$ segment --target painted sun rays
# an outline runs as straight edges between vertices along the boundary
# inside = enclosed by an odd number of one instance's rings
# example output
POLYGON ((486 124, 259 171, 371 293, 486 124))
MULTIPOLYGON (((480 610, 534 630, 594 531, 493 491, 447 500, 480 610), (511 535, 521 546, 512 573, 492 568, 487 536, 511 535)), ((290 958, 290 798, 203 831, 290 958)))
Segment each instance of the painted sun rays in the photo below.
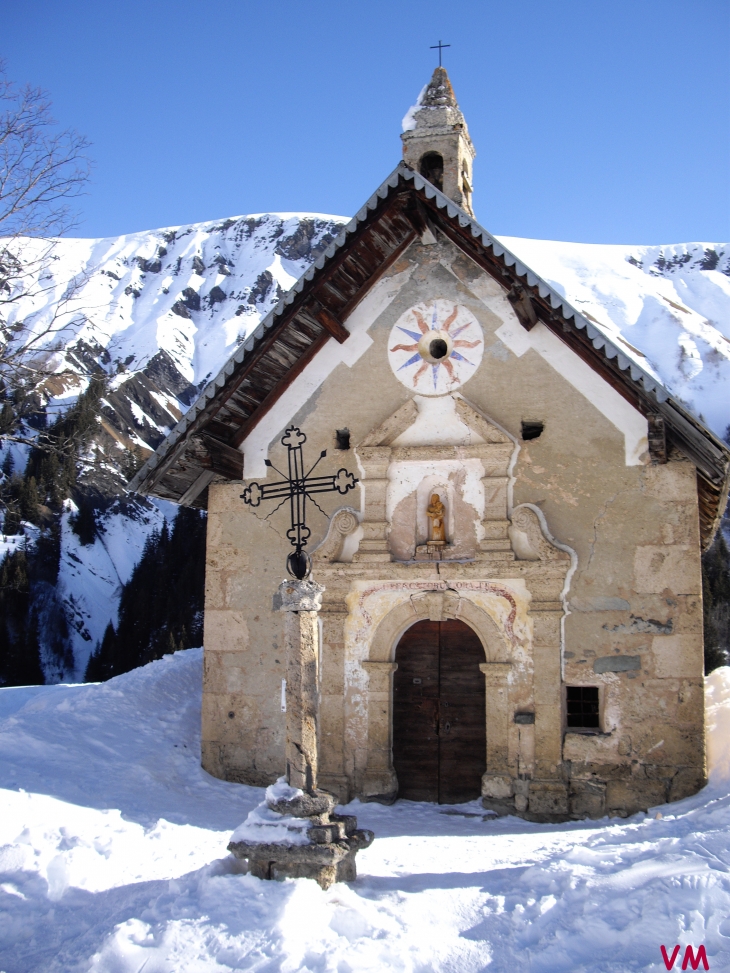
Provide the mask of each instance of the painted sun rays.
POLYGON ((475 317, 465 306, 440 299, 414 306, 403 314, 393 327, 389 349, 389 361, 396 376, 404 385, 426 395, 439 395, 453 390, 469 379, 481 362, 483 343, 481 329, 475 317), (412 343, 403 343, 402 334, 412 339, 412 343), (468 349, 470 355, 463 354, 468 349))

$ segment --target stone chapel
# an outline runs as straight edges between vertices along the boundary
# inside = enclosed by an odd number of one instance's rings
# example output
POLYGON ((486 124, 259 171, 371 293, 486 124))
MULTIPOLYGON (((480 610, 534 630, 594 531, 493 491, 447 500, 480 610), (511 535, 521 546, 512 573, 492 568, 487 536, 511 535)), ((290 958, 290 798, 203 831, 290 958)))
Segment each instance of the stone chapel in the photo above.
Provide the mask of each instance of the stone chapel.
POLYGON ((283 621, 276 596, 290 548, 288 504, 248 506, 241 499, 244 487, 278 480, 287 460, 282 438, 292 426, 305 434, 304 458, 322 474, 351 471, 359 482, 345 497, 331 492, 306 508, 314 579, 325 586, 319 644, 320 784, 344 802, 354 797, 389 802, 398 798, 449 803, 481 798, 486 808, 539 821, 627 814, 695 793, 705 782, 701 554, 711 541, 727 499, 730 451, 631 356, 632 350, 588 320, 474 221, 472 201, 474 147, 445 69, 438 68, 402 134, 403 159, 320 258, 248 337, 130 484, 131 489, 208 510, 202 748, 202 766, 214 776, 255 785, 269 785, 284 772, 283 621))

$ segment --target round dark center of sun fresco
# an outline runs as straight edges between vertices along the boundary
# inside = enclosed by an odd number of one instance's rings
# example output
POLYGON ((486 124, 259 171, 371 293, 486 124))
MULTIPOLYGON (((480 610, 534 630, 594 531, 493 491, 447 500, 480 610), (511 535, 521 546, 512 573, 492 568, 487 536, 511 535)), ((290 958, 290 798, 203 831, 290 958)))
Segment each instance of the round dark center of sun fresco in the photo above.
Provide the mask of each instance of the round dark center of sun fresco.
POLYGON ((440 359, 446 356, 448 351, 448 347, 446 341, 441 338, 436 338, 430 342, 429 351, 432 358, 436 359, 440 359))

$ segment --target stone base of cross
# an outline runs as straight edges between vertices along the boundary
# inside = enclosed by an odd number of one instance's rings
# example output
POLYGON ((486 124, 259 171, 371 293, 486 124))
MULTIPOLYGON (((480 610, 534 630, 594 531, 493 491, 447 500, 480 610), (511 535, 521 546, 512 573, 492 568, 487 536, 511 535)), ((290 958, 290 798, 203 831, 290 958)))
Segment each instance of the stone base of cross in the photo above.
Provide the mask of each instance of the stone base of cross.
POLYGON ((373 832, 358 828, 355 816, 334 814, 335 798, 317 787, 318 764, 319 664, 320 649, 318 616, 324 587, 311 580, 283 581, 279 590, 284 621, 287 656, 286 685, 286 776, 267 789, 265 801, 252 811, 245 822, 233 834, 227 849, 246 862, 246 870, 256 877, 267 879, 294 877, 314 878, 323 889, 338 881, 352 881, 356 877, 355 854, 373 841, 373 832))

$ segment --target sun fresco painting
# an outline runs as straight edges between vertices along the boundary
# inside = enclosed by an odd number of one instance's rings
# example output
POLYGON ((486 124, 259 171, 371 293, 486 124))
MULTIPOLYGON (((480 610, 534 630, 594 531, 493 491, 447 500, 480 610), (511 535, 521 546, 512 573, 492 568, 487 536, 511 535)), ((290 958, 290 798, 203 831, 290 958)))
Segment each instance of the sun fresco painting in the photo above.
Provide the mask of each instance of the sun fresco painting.
POLYGON ((407 387, 425 395, 441 395, 454 391, 470 378, 480 363, 483 351, 483 340, 481 328, 476 319, 465 306, 442 299, 437 299, 413 306, 401 316, 392 329, 389 345, 389 362, 396 377, 407 387))

